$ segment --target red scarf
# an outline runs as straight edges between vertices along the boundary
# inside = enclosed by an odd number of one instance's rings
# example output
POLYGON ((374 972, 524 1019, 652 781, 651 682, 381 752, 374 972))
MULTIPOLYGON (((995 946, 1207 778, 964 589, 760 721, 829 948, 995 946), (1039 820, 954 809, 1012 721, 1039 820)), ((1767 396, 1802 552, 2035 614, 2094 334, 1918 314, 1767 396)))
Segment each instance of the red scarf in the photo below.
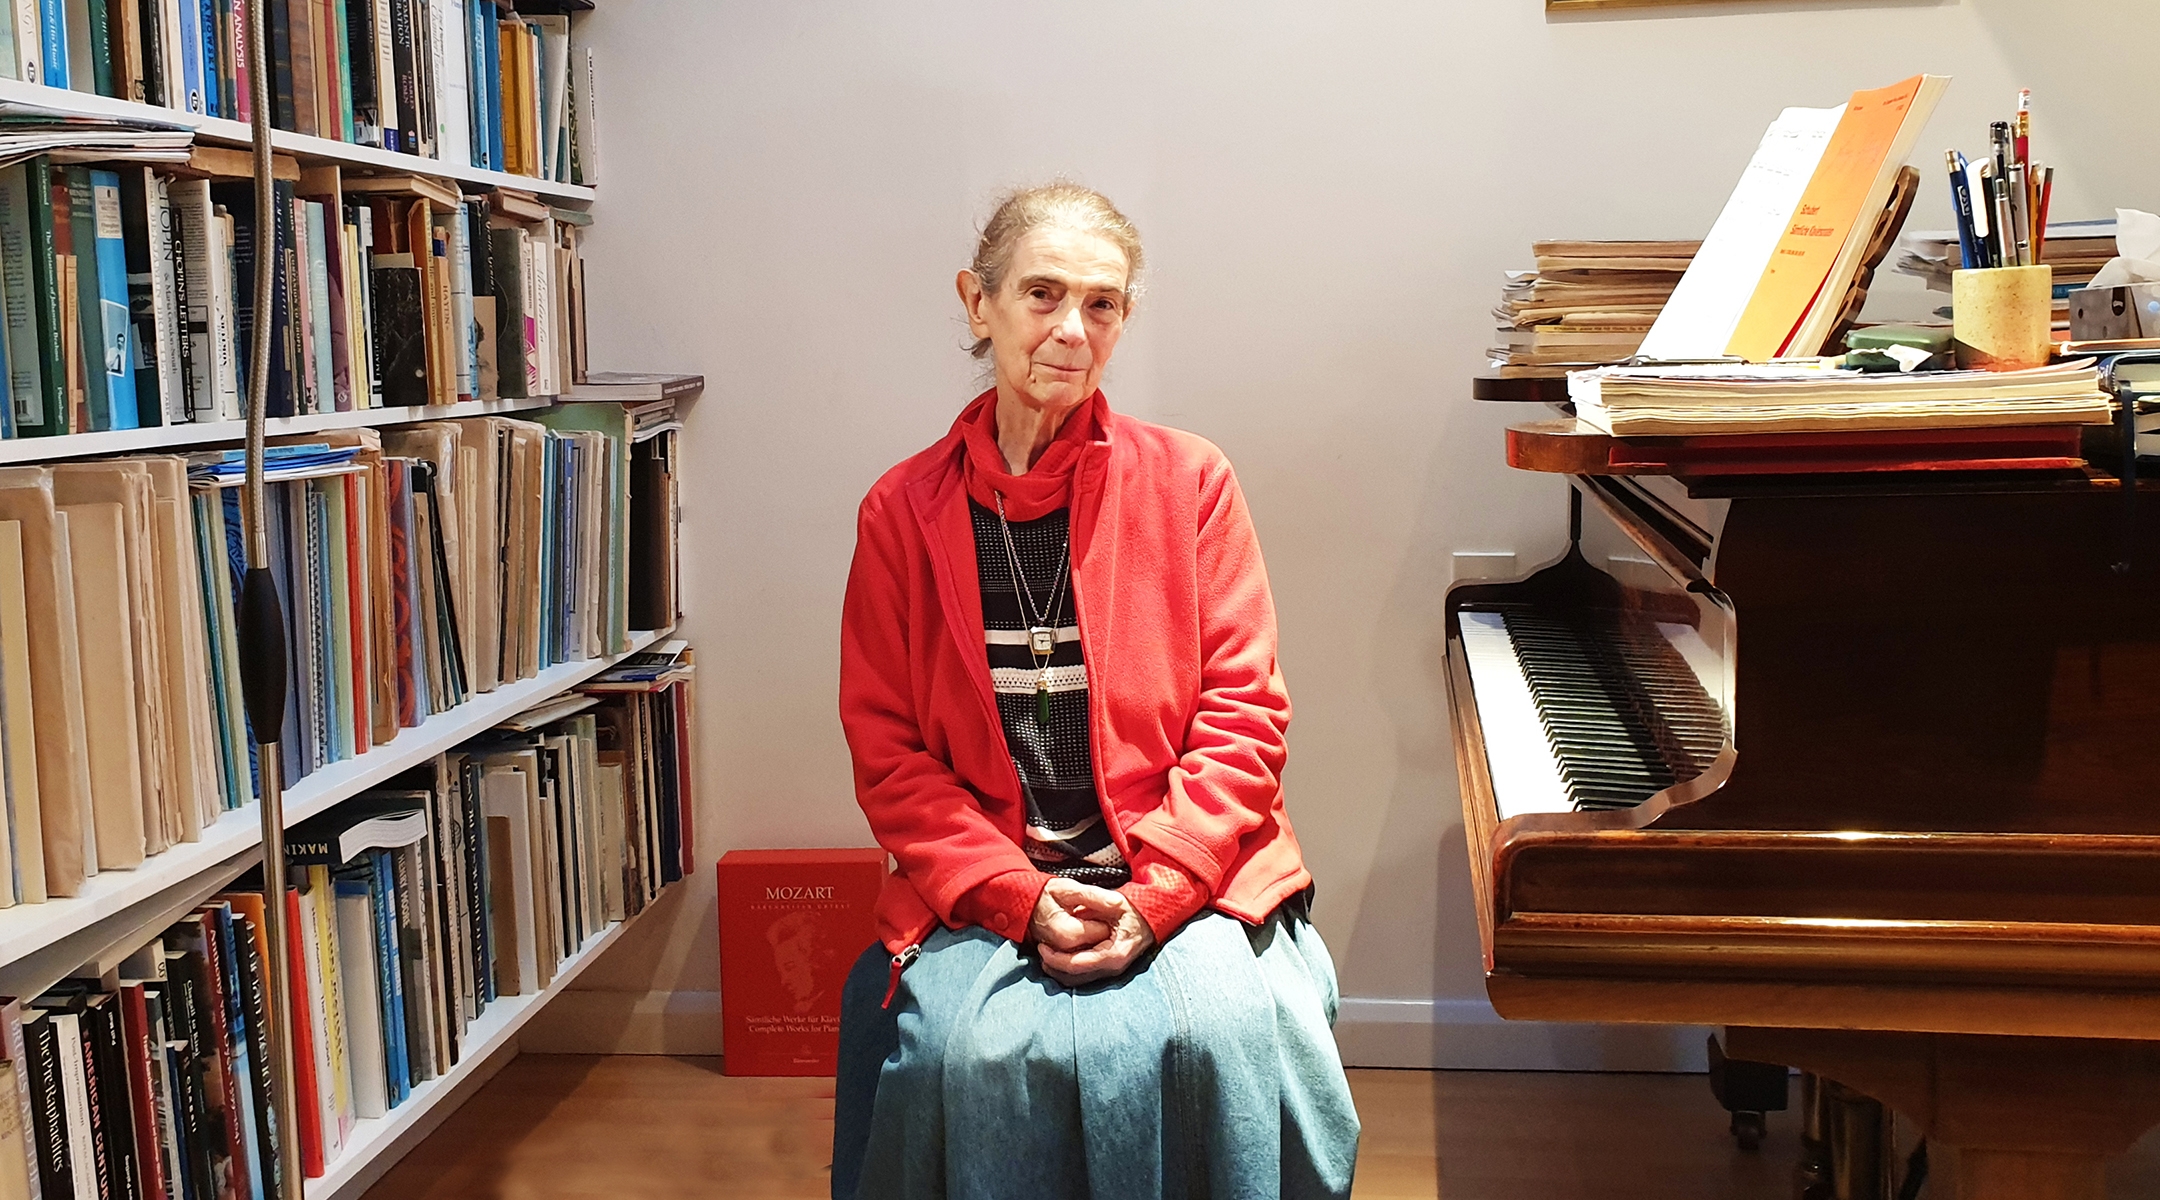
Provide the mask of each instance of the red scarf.
POLYGON ((1072 474, 1085 444, 1102 436, 1098 414, 1099 390, 1069 415, 1048 447, 1025 474, 1013 475, 997 442, 997 403, 994 389, 976 398, 981 410, 959 422, 964 444, 964 475, 968 494, 979 504, 996 511, 998 495, 1003 497, 1005 516, 1014 522, 1032 520, 1070 504, 1072 474))

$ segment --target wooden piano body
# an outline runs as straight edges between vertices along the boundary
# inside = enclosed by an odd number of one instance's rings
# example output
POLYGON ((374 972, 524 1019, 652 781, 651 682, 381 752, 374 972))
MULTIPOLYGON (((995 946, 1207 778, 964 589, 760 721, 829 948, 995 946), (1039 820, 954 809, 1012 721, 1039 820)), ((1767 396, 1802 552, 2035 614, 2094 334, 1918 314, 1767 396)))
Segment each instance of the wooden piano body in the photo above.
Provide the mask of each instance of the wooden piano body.
POLYGON ((1960 1196, 2099 1196, 2099 1164, 2160 1118, 2160 570, 2160 494, 2086 471, 1700 480, 1571 474, 1578 535, 1565 558, 1515 583, 1460 583, 1447 593, 1450 707, 1491 1002, 1508 1018, 1727 1025, 1731 1054, 1811 1069, 1881 1098, 1966 1153, 1960 1196), (1687 624, 1717 656, 1702 682, 1727 709, 1728 739, 1704 770, 1628 809, 1500 816, 1486 729, 1462 642, 1464 613, 1515 605, 1588 622, 1687 624))

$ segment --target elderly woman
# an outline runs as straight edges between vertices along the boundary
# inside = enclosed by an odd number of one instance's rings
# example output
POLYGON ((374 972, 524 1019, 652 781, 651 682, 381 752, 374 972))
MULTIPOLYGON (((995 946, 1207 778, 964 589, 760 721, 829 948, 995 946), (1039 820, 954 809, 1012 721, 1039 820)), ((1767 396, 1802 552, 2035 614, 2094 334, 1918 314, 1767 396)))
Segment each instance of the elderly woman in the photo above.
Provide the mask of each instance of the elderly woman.
POLYGON ((1209 441, 1112 412, 1098 385, 1132 310, 1143 259, 1135 227, 1101 194, 1062 182, 1013 194, 996 209, 957 285, 978 356, 990 356, 995 384, 966 407, 944 439, 883 475, 862 503, 842 626, 841 710, 861 805, 878 840, 898 860, 877 905, 880 939, 851 974, 845 1002, 833 1177, 834 1197, 1316 1197, 1348 1194, 1359 1128, 1330 1030, 1337 995, 1331 960, 1306 915, 1311 888, 1279 785, 1290 705, 1277 665, 1274 611, 1259 546, 1230 464, 1209 441))

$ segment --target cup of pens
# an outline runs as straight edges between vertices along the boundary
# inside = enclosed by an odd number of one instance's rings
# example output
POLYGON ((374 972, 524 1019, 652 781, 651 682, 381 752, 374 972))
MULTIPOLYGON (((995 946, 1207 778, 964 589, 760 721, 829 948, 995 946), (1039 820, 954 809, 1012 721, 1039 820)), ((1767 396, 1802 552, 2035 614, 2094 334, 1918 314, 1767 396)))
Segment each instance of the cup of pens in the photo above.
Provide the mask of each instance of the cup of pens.
POLYGON ((2030 91, 2020 92, 2016 122, 1995 122, 1990 126, 1991 155, 1970 163, 1954 149, 1946 153, 1963 269, 1952 271, 1953 350, 1958 367, 1970 369, 2017 370, 2045 365, 2052 355, 2053 269, 2041 263, 2047 236, 2047 216, 2052 197, 2053 169, 2034 166, 2030 151, 2030 91))
POLYGON ((2053 303, 2052 267, 2040 265, 1957 270, 1952 273, 1953 350, 1958 367, 1968 369, 2017 370, 2046 365, 2053 350, 2051 331, 2053 303))

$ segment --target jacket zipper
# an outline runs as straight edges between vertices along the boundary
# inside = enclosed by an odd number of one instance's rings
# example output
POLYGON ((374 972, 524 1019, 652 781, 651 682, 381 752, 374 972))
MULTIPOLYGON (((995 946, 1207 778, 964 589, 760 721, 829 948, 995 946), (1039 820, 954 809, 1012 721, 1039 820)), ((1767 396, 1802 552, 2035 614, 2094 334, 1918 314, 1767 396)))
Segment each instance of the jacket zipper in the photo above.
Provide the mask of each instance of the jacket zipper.
POLYGON ((912 943, 902 948, 900 952, 892 956, 890 968, 888 988, 881 1004, 881 1009, 889 1010, 897 992, 897 988, 904 970, 920 957, 921 943, 912 943))

